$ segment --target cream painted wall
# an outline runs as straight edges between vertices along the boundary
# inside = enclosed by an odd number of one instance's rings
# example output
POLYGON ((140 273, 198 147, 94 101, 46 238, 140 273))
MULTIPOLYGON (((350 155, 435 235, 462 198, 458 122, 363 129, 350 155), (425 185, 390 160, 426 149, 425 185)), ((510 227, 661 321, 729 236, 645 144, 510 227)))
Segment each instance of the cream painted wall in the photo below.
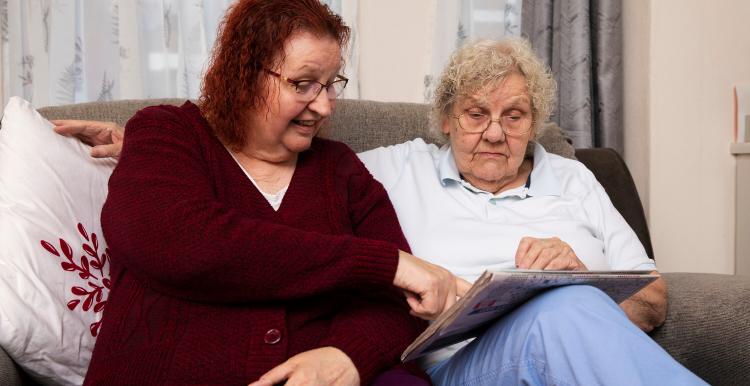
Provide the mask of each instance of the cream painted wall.
POLYGON ((3 49, 0 49, 0 104, 3 104, 2 108, 4 108, 5 95, 4 94, 4 67, 3 69, 4 64, 3 49))
POLYGON ((643 173, 643 158, 647 158, 645 175, 638 175, 641 190, 645 188, 649 211, 648 215, 657 262, 662 271, 680 271, 734 273, 735 161, 729 151, 732 123, 731 87, 735 82, 750 81, 750 36, 747 32, 747 24, 750 19, 750 2, 742 0, 637 0, 625 7, 625 41, 640 38, 640 42, 626 44, 626 75, 635 73, 634 77, 626 78, 625 96, 626 104, 625 115, 627 143, 636 146, 626 151, 627 161, 638 173, 643 173), (638 64, 647 64, 640 69, 647 74, 638 74, 638 64), (639 125, 644 125, 648 134, 645 138, 639 125))
POLYGON ((360 1, 358 25, 361 47, 369 48, 360 52, 360 91, 362 99, 385 101, 402 101, 424 103, 423 84, 424 75, 429 73, 431 36, 435 16, 433 4, 435 0, 379 0, 377 1, 360 1))
POLYGON ((623 45, 624 107, 624 156, 635 182, 646 213, 649 214, 649 129, 648 112, 649 108, 649 53, 650 13, 650 0, 628 0, 623 2, 623 45))

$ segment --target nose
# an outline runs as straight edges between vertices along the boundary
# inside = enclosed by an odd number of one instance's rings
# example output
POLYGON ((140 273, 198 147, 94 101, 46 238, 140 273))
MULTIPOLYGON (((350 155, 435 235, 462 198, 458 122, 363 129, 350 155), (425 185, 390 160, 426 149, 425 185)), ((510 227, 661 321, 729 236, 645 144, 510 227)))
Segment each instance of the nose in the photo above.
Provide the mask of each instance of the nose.
POLYGON ((335 101, 328 98, 328 91, 324 86, 316 97, 308 104, 308 109, 318 114, 323 118, 330 116, 335 105, 335 101))
POLYGON ((492 120, 489 125, 487 129, 483 133, 483 138, 490 142, 501 142, 505 140, 506 136, 499 122, 500 121, 492 120))

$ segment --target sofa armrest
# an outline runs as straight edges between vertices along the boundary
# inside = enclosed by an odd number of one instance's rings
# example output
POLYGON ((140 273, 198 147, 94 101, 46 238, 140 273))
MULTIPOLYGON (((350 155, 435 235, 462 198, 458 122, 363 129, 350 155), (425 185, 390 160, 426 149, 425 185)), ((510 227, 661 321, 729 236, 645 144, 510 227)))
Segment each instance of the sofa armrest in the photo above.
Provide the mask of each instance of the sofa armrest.
POLYGON ((663 277, 667 283, 669 296, 668 311, 665 323, 650 335, 679 362, 711 384, 718 385, 733 385, 746 383, 750 376, 750 277, 730 275, 687 273, 664 273, 663 277))
POLYGON ((645 215, 635 184, 627 166, 621 156, 614 149, 604 148, 591 148, 589 149, 576 149, 575 156, 581 162, 592 172, 608 194, 613 204, 637 235, 649 257, 654 258, 651 240, 645 215))
POLYGON ((15 364, 12 360, 3 349, 0 349, 0 385, 18 386, 22 385, 21 377, 15 364))

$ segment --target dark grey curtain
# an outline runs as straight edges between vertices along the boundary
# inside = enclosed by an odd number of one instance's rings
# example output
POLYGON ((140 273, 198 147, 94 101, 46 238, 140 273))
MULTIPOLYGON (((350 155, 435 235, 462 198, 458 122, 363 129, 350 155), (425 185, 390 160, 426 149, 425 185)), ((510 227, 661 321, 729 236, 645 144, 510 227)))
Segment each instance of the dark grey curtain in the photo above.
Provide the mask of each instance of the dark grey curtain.
POLYGON ((561 126, 572 139, 575 147, 611 147, 623 155, 622 88, 622 51, 621 0, 524 0, 522 8, 522 35, 529 39, 534 50, 550 67, 558 83, 558 105, 551 119, 561 126))

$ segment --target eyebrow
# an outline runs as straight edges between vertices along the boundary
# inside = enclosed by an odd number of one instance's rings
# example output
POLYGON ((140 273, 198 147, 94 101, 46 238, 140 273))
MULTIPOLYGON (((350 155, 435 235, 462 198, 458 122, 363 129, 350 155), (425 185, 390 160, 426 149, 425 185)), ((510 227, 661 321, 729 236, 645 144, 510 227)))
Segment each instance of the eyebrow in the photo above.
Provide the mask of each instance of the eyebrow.
MULTIPOLYGON (((522 107, 531 106, 531 102, 530 98, 526 95, 520 95, 510 98, 510 102, 506 105, 506 109, 511 108, 518 108, 522 107)), ((486 99, 480 99, 473 97, 467 97, 461 105, 471 104, 475 104, 480 105, 477 107, 484 107, 490 104, 486 102, 486 99)))
POLYGON ((531 107, 531 102, 529 98, 525 96, 521 97, 515 98, 508 104, 509 109, 510 108, 531 107))
POLYGON ((514 96, 510 98, 508 98, 506 105, 509 107, 518 107, 522 105, 531 105, 531 100, 527 94, 522 94, 520 95, 514 96))
MULTIPOLYGON (((312 66, 306 65, 297 68, 290 71, 294 75, 290 76, 296 81, 300 81, 317 80, 315 79, 319 74, 317 68, 312 66)), ((332 77, 328 81, 332 82, 338 78, 341 73, 341 66, 332 77)))

